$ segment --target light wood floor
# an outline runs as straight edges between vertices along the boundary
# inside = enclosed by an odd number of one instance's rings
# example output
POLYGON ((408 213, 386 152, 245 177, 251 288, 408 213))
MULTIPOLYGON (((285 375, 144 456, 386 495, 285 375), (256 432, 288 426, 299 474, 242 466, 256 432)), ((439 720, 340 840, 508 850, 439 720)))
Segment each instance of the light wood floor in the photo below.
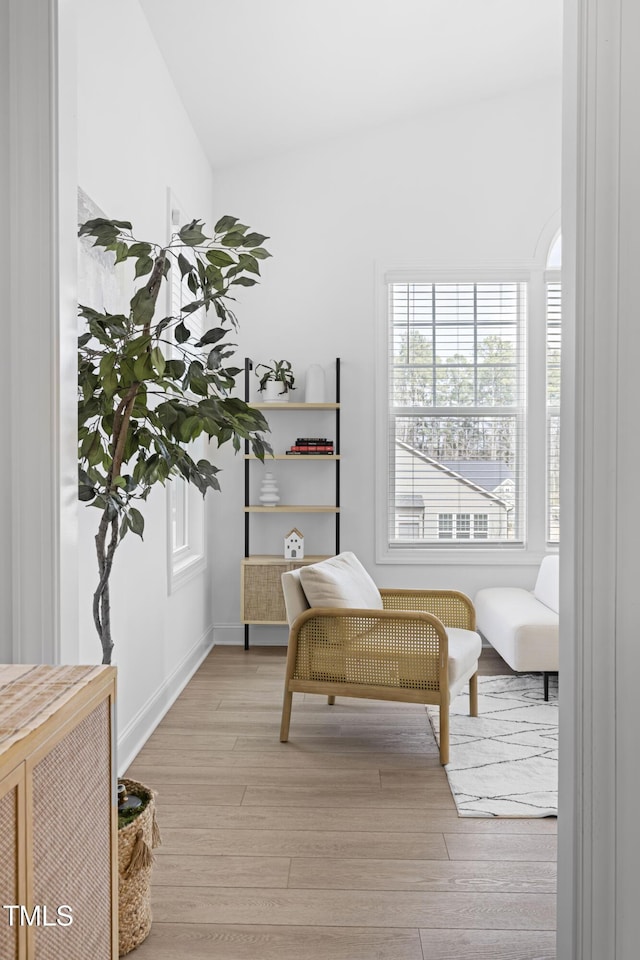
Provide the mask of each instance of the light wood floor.
MULTIPOLYGON (((330 708, 325 698, 295 695, 289 744, 278 743, 285 649, 216 647, 147 743, 127 774, 158 790, 158 816, 164 840, 154 870, 154 924, 149 939, 132 955, 138 960, 374 960, 551 960, 555 957, 556 820, 552 818, 535 820, 458 818, 423 706, 340 699, 330 708)), ((510 673, 499 657, 483 654, 481 673, 510 673)))

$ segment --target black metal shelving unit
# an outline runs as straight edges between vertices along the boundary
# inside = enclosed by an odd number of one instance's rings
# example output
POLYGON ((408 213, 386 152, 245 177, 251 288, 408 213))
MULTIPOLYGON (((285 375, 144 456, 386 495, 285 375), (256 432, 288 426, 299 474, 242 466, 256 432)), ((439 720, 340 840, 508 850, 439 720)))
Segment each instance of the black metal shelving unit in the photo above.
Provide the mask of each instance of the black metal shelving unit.
MULTIPOLYGON (((327 512, 335 512, 335 553, 340 553, 340 467, 341 463, 340 408, 341 401, 340 396, 341 358, 335 358, 335 402, 321 403, 253 403, 252 405, 264 411, 280 412, 284 410, 333 411, 335 431, 334 455, 314 455, 315 459, 333 460, 335 469, 335 492, 334 505, 327 508, 327 512)), ((250 499, 250 477, 251 463, 249 442, 245 440, 244 495, 244 559, 248 559, 252 556, 250 547, 252 510, 260 508, 253 508, 250 499)), ((245 402, 250 403, 250 375, 254 367, 253 361, 249 358, 245 358, 245 402)), ((244 618, 244 649, 248 651, 250 644, 250 623, 283 623, 279 620, 249 621, 244 618)), ((270 510, 293 513, 312 509, 318 513, 320 508, 306 508, 302 505, 297 506, 269 508, 270 510)), ((274 555, 273 562, 277 562, 279 558, 274 555)), ((243 612, 245 608, 245 599, 243 595, 243 612)), ((287 562, 281 557, 281 562, 287 562)))

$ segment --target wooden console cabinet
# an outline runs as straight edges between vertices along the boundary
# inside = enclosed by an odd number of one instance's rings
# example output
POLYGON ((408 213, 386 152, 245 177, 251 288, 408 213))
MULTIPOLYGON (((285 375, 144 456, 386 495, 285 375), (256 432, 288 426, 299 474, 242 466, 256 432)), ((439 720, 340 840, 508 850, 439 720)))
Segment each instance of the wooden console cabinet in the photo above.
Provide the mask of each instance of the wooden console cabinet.
POLYGON ((0 960, 115 960, 118 955, 117 917, 118 913, 117 833, 114 751, 115 669, 111 667, 0 665, 0 960))

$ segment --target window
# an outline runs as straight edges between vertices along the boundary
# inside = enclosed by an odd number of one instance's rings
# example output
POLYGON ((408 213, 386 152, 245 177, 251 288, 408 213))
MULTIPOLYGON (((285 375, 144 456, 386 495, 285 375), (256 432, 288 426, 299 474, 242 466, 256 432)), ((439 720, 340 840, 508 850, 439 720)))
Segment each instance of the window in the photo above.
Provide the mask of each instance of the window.
POLYGON ((420 544, 472 545, 477 539, 487 543, 522 543, 525 535, 524 472, 525 403, 524 348, 525 340, 526 282, 390 282, 389 287, 389 344, 388 547, 406 545, 406 504, 420 504, 420 544))
POLYGON ((553 245, 549 256, 546 277, 546 511, 547 543, 552 544, 559 544, 559 476, 560 454, 560 386, 561 364, 561 283, 558 271, 561 264, 561 237, 559 236, 553 245))
POLYGON ((454 521, 453 514, 448 514, 439 514, 438 521, 438 531, 440 539, 453 539, 454 521))
MULTIPOLYGON (((168 571, 170 592, 206 568, 205 539, 205 510, 204 499, 195 486, 188 483, 181 477, 173 476, 167 484, 168 548, 168 571)), ((189 295, 179 270, 174 266, 168 274, 167 305, 169 314, 177 316, 189 295)), ((173 233, 185 220, 174 197, 169 193, 169 233, 173 233)), ((192 444, 191 455, 196 461, 205 455, 205 438, 199 438, 192 444)), ((198 323, 198 313, 190 315, 190 328, 198 323)), ((174 355, 179 355, 174 347, 174 355)))
POLYGON ((456 536, 460 539, 469 539, 471 536, 471 514, 456 514, 456 536))
POLYGON ((488 535, 488 514, 438 514, 438 539, 486 539, 488 535))
POLYGON ((488 539, 488 514, 474 514, 474 539, 488 539))

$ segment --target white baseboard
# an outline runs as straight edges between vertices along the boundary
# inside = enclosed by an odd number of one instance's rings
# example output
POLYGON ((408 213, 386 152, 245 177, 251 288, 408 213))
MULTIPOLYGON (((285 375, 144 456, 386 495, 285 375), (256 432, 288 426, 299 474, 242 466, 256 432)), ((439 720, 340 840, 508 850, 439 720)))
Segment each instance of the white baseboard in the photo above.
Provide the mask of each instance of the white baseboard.
POLYGON ((209 627, 187 654, 172 673, 141 708, 118 737, 117 750, 117 764, 118 776, 122 776, 136 756, 213 647, 213 628, 209 627))
MULTIPOLYGON (((250 647, 265 646, 287 646, 288 641, 287 628, 283 626, 254 625, 250 627, 250 647)), ((216 624, 213 629, 213 641, 215 646, 231 645, 243 647, 244 643, 244 627, 240 624, 216 624)))

